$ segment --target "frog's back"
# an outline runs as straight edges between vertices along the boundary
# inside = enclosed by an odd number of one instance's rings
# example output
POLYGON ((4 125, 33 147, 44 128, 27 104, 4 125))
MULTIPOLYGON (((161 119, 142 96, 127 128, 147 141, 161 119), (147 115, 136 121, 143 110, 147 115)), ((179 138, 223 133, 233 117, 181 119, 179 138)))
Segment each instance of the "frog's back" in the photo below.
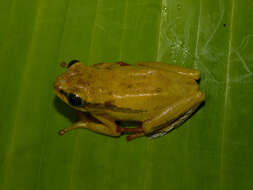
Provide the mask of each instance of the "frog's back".
POLYGON ((86 75, 82 75, 82 84, 87 86, 83 88, 86 92, 82 94, 86 94, 85 100, 91 104, 102 104, 109 107, 116 107, 124 109, 139 110, 146 112, 150 110, 159 109, 165 105, 171 104, 194 92, 194 91, 198 90, 198 86, 195 80, 189 78, 175 73, 156 69, 147 67, 135 66, 124 66, 120 67, 116 67, 112 69, 103 69, 91 67, 86 67, 86 75))

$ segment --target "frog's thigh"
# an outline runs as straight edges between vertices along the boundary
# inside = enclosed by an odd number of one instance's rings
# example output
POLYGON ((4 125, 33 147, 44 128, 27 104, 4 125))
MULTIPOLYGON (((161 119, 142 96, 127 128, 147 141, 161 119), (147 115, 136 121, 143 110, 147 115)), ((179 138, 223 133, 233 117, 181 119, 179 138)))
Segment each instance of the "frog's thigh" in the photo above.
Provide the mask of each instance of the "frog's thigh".
POLYGON ((95 132, 100 133, 111 136, 118 136, 121 134, 115 134, 109 127, 102 123, 98 123, 91 121, 83 114, 79 114, 81 120, 72 124, 70 127, 66 128, 63 129, 59 131, 59 134, 62 135, 66 133, 67 132, 71 131, 75 129, 79 129, 81 128, 88 129, 95 132))
POLYGON ((197 93, 189 97, 185 98, 178 102, 177 102, 173 105, 168 106, 167 108, 163 110, 157 115, 152 118, 150 118, 147 120, 143 122, 143 129, 146 135, 147 134, 151 133, 158 129, 159 126, 169 121, 171 121, 175 120, 181 116, 189 110, 197 105, 199 105, 204 99, 204 94, 201 92, 197 92, 197 93))
POLYGON ((94 117, 100 121, 100 122, 104 124, 104 126, 108 129, 106 129, 110 134, 108 135, 115 136, 120 136, 121 132, 118 132, 117 130, 117 126, 115 122, 116 121, 112 119, 107 116, 103 115, 98 115, 94 114, 96 115, 93 114, 93 118, 94 117))
POLYGON ((175 121, 168 126, 163 128, 156 131, 153 135, 149 136, 150 139, 155 138, 165 135, 172 130, 178 127, 186 121, 195 111, 198 107, 199 107, 200 103, 194 106, 183 115, 175 121))
POLYGON ((189 77, 195 80, 198 80, 200 77, 200 72, 198 70, 192 69, 187 68, 176 65, 163 63, 161 62, 140 62, 135 65, 144 66, 165 70, 172 72, 176 72, 175 73, 189 77))

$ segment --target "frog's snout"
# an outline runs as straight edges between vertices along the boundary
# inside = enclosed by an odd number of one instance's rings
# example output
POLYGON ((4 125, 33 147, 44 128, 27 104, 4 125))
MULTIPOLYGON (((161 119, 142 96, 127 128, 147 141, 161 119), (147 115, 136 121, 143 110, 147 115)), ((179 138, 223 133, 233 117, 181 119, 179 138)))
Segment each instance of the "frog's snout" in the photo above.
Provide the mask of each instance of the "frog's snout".
POLYGON ((65 94, 62 92, 64 92, 61 86, 61 82, 59 80, 55 80, 57 81, 54 81, 53 86, 54 90, 59 97, 59 94, 65 94))
POLYGON ((53 87, 55 91, 59 91, 59 84, 60 86, 59 81, 56 80, 55 82, 54 80, 53 87))
POLYGON ((54 80, 53 87, 55 91, 60 91, 62 89, 66 86, 66 81, 65 77, 61 75, 60 77, 59 75, 55 81, 54 80))

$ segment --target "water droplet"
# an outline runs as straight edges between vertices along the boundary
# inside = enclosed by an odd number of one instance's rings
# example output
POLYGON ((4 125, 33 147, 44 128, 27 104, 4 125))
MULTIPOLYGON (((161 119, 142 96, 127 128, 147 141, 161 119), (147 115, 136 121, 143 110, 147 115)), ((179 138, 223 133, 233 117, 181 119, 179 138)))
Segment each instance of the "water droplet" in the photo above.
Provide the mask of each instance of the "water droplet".
POLYGON ((167 9, 168 11, 167 7, 163 6, 161 9, 163 14, 167 14, 167 9))

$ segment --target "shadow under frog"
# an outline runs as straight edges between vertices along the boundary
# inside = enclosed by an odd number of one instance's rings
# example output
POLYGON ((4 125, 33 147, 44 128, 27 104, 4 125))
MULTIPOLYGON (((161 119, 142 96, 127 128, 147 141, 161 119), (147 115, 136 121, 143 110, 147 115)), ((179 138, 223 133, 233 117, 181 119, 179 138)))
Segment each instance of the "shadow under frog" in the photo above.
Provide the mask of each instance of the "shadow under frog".
POLYGON ((65 117, 71 121, 72 123, 76 121, 77 120, 77 116, 76 112, 78 111, 72 109, 62 101, 56 96, 55 95, 53 102, 53 104, 57 111, 58 112, 65 117))

